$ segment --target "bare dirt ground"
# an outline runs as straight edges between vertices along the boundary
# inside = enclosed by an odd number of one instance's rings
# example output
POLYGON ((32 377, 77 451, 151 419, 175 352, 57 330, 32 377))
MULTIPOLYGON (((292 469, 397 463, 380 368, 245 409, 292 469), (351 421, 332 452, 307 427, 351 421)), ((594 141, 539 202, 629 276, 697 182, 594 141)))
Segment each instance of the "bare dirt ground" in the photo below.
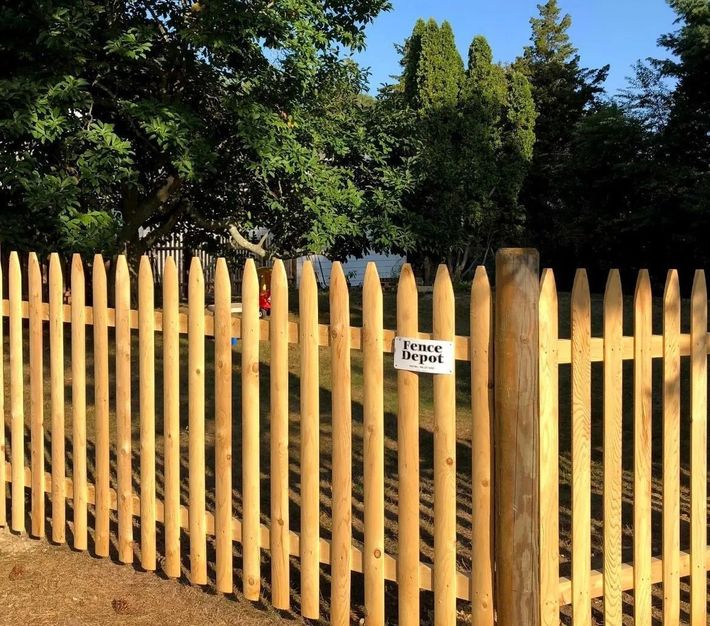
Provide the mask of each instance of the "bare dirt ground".
POLYGON ((149 572, 140 572, 131 566, 119 565, 109 560, 92 558, 85 554, 72 551, 69 547, 52 545, 45 540, 37 540, 12 534, 6 529, 0 529, 0 626, 21 624, 63 626, 91 624, 102 626, 131 624, 172 625, 263 625, 284 623, 271 610, 254 605, 243 599, 219 596, 174 580, 167 580, 149 572))

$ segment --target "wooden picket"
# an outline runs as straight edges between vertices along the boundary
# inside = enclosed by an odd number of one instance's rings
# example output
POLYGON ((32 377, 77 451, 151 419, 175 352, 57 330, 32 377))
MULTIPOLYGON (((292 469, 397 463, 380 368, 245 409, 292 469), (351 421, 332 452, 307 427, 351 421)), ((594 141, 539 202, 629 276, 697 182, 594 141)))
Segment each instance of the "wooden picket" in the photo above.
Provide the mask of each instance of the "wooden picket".
POLYGON ((254 601, 259 599, 261 587, 260 560, 261 537, 260 532, 260 475, 259 466, 260 460, 259 387, 259 292, 258 279, 254 262, 250 258, 245 264, 242 286, 242 318, 241 322, 242 360, 241 366, 242 384, 242 493, 244 509, 242 535, 243 557, 243 593, 246 598, 254 601))
POLYGON ((585 270, 577 270, 571 296, 571 330, 572 352, 571 374, 572 420, 572 557, 573 615, 575 623, 591 625, 590 575, 591 571, 591 466, 591 365, 590 354, 591 332, 591 307, 589 287, 585 270))
MULTIPOLYGON (((420 487, 419 452, 419 379, 418 374, 400 369, 397 373, 398 405, 397 430, 399 491, 398 496, 398 607, 399 623, 404 626, 418 625, 420 618, 420 577, 419 572, 420 550, 420 521, 419 512, 420 504, 419 491, 420 487)), ((400 275, 397 296, 397 333, 405 337, 415 337, 419 334, 417 289, 413 272, 410 264, 404 264, 400 275)))
POLYGON ((621 579, 622 557, 622 446, 623 435, 622 424, 622 359, 621 348, 623 329, 623 299, 619 272, 613 269, 608 276, 604 297, 603 314, 604 357, 604 376, 603 389, 604 403, 603 414, 604 436, 604 476, 603 481, 604 501, 603 505, 604 525, 604 613, 605 623, 611 626, 622 626, 622 602, 621 579))
MULTIPOLYGON (((455 374, 435 374, 434 379, 434 595, 435 622, 443 626, 456 624, 456 507, 450 505, 456 501, 456 421, 455 374)), ((454 294, 448 270, 444 264, 438 268, 434 286, 433 307, 433 337, 438 340, 453 341, 455 330, 454 294)))
POLYGON ((109 556, 110 467, 109 426, 109 367, 107 286, 106 269, 101 255, 96 255, 93 260, 92 290, 93 294, 94 359, 95 435, 95 466, 96 470, 95 485, 95 530, 94 535, 95 551, 98 556, 109 556))
POLYGON ((11 430, 11 527, 14 532, 25 532, 25 456, 24 433, 24 386, 22 324, 22 279, 19 258, 16 252, 12 252, 9 259, 8 285, 9 305, 9 343, 11 430))
POLYGON ((663 621, 669 624, 676 622, 680 619, 680 594, 679 581, 680 539, 680 365, 679 346, 681 306, 678 273, 671 269, 668 273, 663 299, 663 339, 664 343, 663 372, 663 532, 662 540, 663 552, 663 621))
POLYGON ((170 577, 179 577, 181 572, 180 554, 181 550, 180 530, 181 526, 180 497, 180 399, 179 317, 178 284, 177 268, 173 258, 169 257, 164 265, 162 282, 163 298, 162 337, 163 341, 163 411, 164 433, 164 505, 165 559, 164 572, 170 577))
POLYGON ((634 300, 634 477, 634 619, 637 626, 651 625, 651 606, 651 510, 652 476, 651 457, 652 451, 651 420, 652 364, 650 348, 652 329, 652 300, 650 280, 647 271, 643 270, 639 273, 634 300))
POLYGON ((691 299, 691 428, 690 437, 691 453, 690 468, 691 472, 690 551, 690 622, 692 626, 699 626, 707 624, 707 489, 707 338, 708 334, 707 289, 704 271, 698 270, 694 278, 691 299))
POLYGON ((385 626, 384 565, 384 424, 383 389, 384 373, 382 344, 383 316, 383 299, 380 281, 375 264, 368 263, 365 274, 363 289, 363 371, 364 381, 363 422, 364 433, 363 442, 364 472, 364 546, 365 610, 370 624, 385 626))
POLYGON ((64 384, 64 333, 63 300, 64 289, 62 271, 58 254, 54 253, 50 256, 49 271, 49 318, 50 361, 51 441, 52 508, 52 538, 55 543, 65 543, 66 509, 66 500, 65 481, 66 477, 65 458, 65 407, 64 384))
POLYGON ((156 507, 155 502, 156 494, 155 471, 155 372, 154 287, 152 271, 148 257, 144 255, 140 261, 138 279, 139 369, 140 381, 140 492, 141 534, 141 566, 147 570, 155 570, 157 562, 156 549, 156 507))
POLYGON ((274 265, 271 280, 271 310, 270 331, 271 353, 270 398, 271 410, 270 414, 271 522, 270 534, 272 598, 274 607, 287 611, 290 605, 289 548, 289 509, 288 476, 289 470, 288 445, 288 288, 285 268, 282 261, 277 260, 274 265))
POLYGON ((233 593, 232 524, 232 366, 231 327, 231 287, 227 265, 224 259, 220 258, 217 262, 215 273, 215 465, 216 474, 215 497, 216 572, 216 589, 223 593, 233 593))
POLYGON ((320 614, 320 513, 319 394, 318 300, 316 277, 311 262, 307 261, 303 266, 299 294, 300 384, 300 400, 301 418, 300 429, 301 443, 300 456, 301 478, 301 522, 300 545, 301 577, 301 614, 308 619, 318 619, 320 614))
POLYGON ((44 432, 43 337, 41 311, 42 299, 42 277, 38 259, 35 253, 30 253, 28 265, 29 342, 30 390, 30 421, 32 485, 31 494, 31 520, 33 537, 42 537, 45 533, 45 461, 44 432))
POLYGON ((130 312, 130 284, 128 267, 125 256, 119 256, 116 267, 115 292, 116 360, 115 372, 116 380, 115 394, 116 398, 116 435, 118 518, 118 546, 119 560, 124 563, 133 563, 133 514, 131 410, 131 333, 129 316, 130 312))
POLYGON ((75 253, 72 258, 71 275, 71 366, 72 388, 71 394, 72 402, 73 496, 74 546, 75 550, 86 550, 88 546, 88 530, 87 526, 88 504, 87 450, 86 441, 86 330, 85 291, 85 279, 81 256, 75 253))
MULTIPOLYGON (((138 552, 142 568, 181 577, 181 532, 188 531, 191 582, 204 586, 213 572, 216 590, 230 595, 240 563, 244 596, 289 611, 294 603, 305 618, 348 624, 363 615, 367 624, 419 624, 429 610, 436 624, 455 624, 462 614, 476 626, 489 626, 528 605, 532 624, 592 624, 592 599, 603 597, 604 624, 619 625, 633 612, 636 624, 650 624, 658 610, 652 600, 653 585, 663 583, 663 623, 682 622, 681 579, 690 578, 689 622, 695 626, 707 622, 707 403, 708 311, 704 272, 696 272, 690 303, 690 333, 681 332, 683 303, 678 273, 669 271, 663 296, 662 333, 653 335, 651 282, 647 271, 639 272, 634 299, 633 335, 623 335, 623 298, 619 271, 610 271, 604 295, 602 335, 592 335, 592 300, 585 270, 577 270, 570 298, 570 335, 560 337, 558 292, 552 270, 544 270, 537 288, 534 269, 526 278, 516 335, 504 335, 507 307, 493 306, 494 293, 484 268, 477 268, 468 296, 470 336, 455 336, 456 297, 447 266, 438 267, 432 301, 433 332, 419 332, 418 291, 411 265, 403 265, 397 289, 396 331, 384 328, 386 298, 374 263, 367 266, 362 293, 362 328, 351 327, 350 291, 341 263, 332 265, 328 324, 319 323, 318 290, 312 263, 303 264, 298 296, 298 321, 290 320, 288 283, 284 263, 276 260, 271 274, 271 319, 260 320, 260 285, 254 261, 244 263, 240 314, 233 314, 230 267, 220 258, 214 269, 214 313, 206 305, 205 274, 198 258, 191 262, 187 312, 180 309, 177 266, 170 257, 160 269, 141 258, 136 281, 137 308, 131 308, 131 276, 125 256, 91 261, 93 302, 86 307, 84 264, 76 254, 63 274, 61 257, 28 254, 25 273, 15 252, 6 271, 8 290, 1 309, 9 324, 0 324, 0 358, 9 355, 10 464, 5 462, 5 432, 0 432, 0 487, 11 482, 10 512, 0 497, 0 524, 24 533, 26 489, 31 497, 31 535, 44 535, 46 497, 51 497, 52 541, 63 543, 70 527, 75 550, 88 549, 88 518, 93 504, 95 554, 108 557, 113 540, 119 561, 131 563, 138 552), (396 336, 452 341, 456 360, 470 362, 470 423, 458 423, 456 374, 433 374, 433 472, 433 530, 423 534, 421 502, 428 506, 431 493, 420 495, 420 373, 397 370, 396 442, 385 411, 395 383, 390 359, 396 336), (533 418, 530 444, 505 446, 507 462, 534 459, 532 490, 510 483, 498 456, 502 439, 493 422, 511 408, 498 403, 504 372, 515 372, 533 418), (533 569, 519 590, 500 581, 500 513, 502 492, 519 499, 526 511, 506 513, 505 528, 514 529, 524 517, 526 533, 510 532, 507 560, 519 558, 533 569), (560 576, 560 457, 571 450, 571 576, 560 576), (622 559, 622 495, 631 479, 622 474, 622 446, 633 446, 633 563, 622 559), (652 538, 652 479, 652 435, 661 436, 662 528, 652 538), (682 433, 690 433, 690 545, 681 534, 682 433), (362 450, 353 449, 353 397, 353 355, 362 369, 362 450), (633 361, 633 441, 623 439, 623 362, 633 361), (561 424, 559 373, 563 365, 570 365, 571 422, 561 424), (156 459, 156 381, 162 381, 163 479, 156 459), (332 436, 330 487, 321 494, 321 441, 332 436), (592 428, 598 418, 603 424, 603 474, 592 456, 592 428), (462 488, 455 455, 470 441, 471 472, 462 488), (320 425, 321 385, 332 388, 332 424, 320 425), (493 373, 497 354, 515 348, 514 368, 493 373), (689 424, 684 416, 683 358, 690 360, 689 424), (353 572, 363 573, 364 606, 352 605, 353 572), (49 400, 51 464, 45 471, 45 400, 49 400), (602 526, 592 516, 592 488, 603 490, 602 526), (233 384, 241 385, 241 428, 234 428, 233 384), (331 535, 322 527, 321 499, 331 495, 331 535), (662 431, 651 419, 654 392, 662 396, 662 431), (321 565, 329 572, 330 605, 323 611, 321 565), (187 448, 181 451, 181 397, 187 404, 187 448), (390 614, 385 581, 396 581, 398 606, 390 614), (662 359, 662 388, 652 387, 652 359, 662 359), (233 468, 233 433, 240 432, 241 468, 233 468), (603 385, 592 389, 593 362, 603 363, 603 385), (389 484, 396 485, 397 519, 389 518, 389 484), (95 467, 87 463, 87 431, 94 431, 95 467), (433 562, 425 563, 420 552, 424 537, 433 544, 433 562), (93 360, 94 391, 88 405, 86 366, 93 360), (592 562, 592 532, 601 532, 602 551, 592 562), (214 384, 214 414, 206 415, 207 383, 214 384), (297 431, 300 435, 299 468, 289 462, 297 431), (161 274, 162 309, 155 309, 154 279, 161 274), (270 389, 260 389, 260 367, 270 367, 270 389), (385 461, 396 450, 398 473, 388 476, 385 461), (134 492, 133 451, 140 457, 138 494, 134 492), (292 558, 299 558, 300 586, 291 581, 292 558), (593 414, 593 393, 602 393, 603 414, 593 414), (292 420, 290 394, 299 393, 297 422, 292 420), (455 504, 468 489, 472 514, 455 504), (299 497, 300 521, 290 517, 294 492, 299 497), (214 572, 209 571, 208 537, 214 537, 214 572), (260 448, 269 444, 268 476, 261 463, 260 448), (187 380, 179 384, 182 353, 187 355, 187 380), (111 389, 109 358, 115 353, 115 389, 111 389), (189 496, 181 504, 181 462, 189 496), (271 572, 261 569, 262 549, 268 550, 271 572), (206 360, 208 338, 214 338, 214 362, 206 360), (268 511, 261 506, 262 489, 270 489, 268 511), (234 542, 241 544, 242 561, 233 559, 234 542), (363 523, 353 520, 354 507, 362 506, 363 523), (114 511, 118 522, 114 538, 108 521, 114 511), (132 367, 132 339, 137 338, 136 367, 132 367), (207 492, 207 476, 214 475, 214 494, 207 492), (65 332, 70 332, 71 352, 65 355, 65 332), (90 409, 95 414, 95 428, 86 427, 90 409), (633 592, 633 606, 624 603, 624 591, 633 592), (214 428, 214 465, 210 460, 212 424, 214 428), (112 417, 116 416, 115 442, 110 441, 112 417), (397 535, 388 537, 386 527, 395 522, 397 535), (388 552, 388 539, 396 543, 396 556, 388 552), (363 478, 352 474, 362 459, 363 478), (560 432, 571 432, 571 441, 560 441, 560 432), (133 394, 141 411, 132 415, 133 394), (71 376, 70 404, 64 388, 71 376), (289 382, 298 372, 298 390, 289 382)), ((538 266, 534 251, 520 250, 508 256, 526 270, 538 266)), ((515 305, 516 280, 504 282, 508 306, 515 305)))
POLYGON ((188 379, 189 471, 188 475, 189 483, 190 577, 193 584, 207 584, 205 493, 205 381, 204 373, 205 361, 205 299, 203 270, 198 256, 193 258, 190 268, 188 295, 189 322, 188 339, 188 379))
MULTIPOLYGON (((5 386, 4 365, 5 361, 4 354, 4 337, 3 324, 0 322, 0 415, 2 415, 2 428, 0 428, 0 527, 7 526, 6 493, 6 448, 5 425, 5 386)), ((0 266, 0 301, 2 300, 3 294, 3 281, 4 275, 2 266, 0 266)))
MULTIPOLYGON (((558 429, 559 411, 558 388, 558 301, 554 275, 548 268, 543 273, 541 280, 539 309, 540 313, 539 338, 540 371, 539 388, 540 438, 540 573, 540 596, 541 624, 548 626, 559 624, 559 452, 559 434, 558 429)), ((486 624, 494 623, 491 618, 486 624)))
POLYGON ((352 552, 351 548, 352 540, 352 462, 351 401, 350 324, 349 296, 345 276, 341 264, 337 262, 332 266, 330 289, 332 396, 332 514, 333 523, 331 551, 331 623, 346 626, 350 623, 350 593, 352 552))

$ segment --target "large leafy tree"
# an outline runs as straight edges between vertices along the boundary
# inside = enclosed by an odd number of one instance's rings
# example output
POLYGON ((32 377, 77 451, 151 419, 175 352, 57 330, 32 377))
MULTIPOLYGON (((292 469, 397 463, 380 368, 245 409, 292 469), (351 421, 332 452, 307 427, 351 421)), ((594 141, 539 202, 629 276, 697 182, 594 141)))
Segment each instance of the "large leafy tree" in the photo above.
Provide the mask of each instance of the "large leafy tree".
POLYGON ((391 132, 402 144, 391 161, 408 183, 400 189, 401 214, 408 227, 410 249, 404 249, 414 261, 427 266, 429 261, 448 263, 455 277, 465 277, 493 246, 506 240, 519 225, 518 194, 532 154, 535 114, 529 82, 522 74, 493 63, 491 50, 484 37, 476 37, 470 46, 468 68, 464 67, 449 24, 418 20, 410 37, 401 48, 403 72, 399 84, 380 93, 377 108, 386 119, 396 119, 391 132))
MULTIPOLYGON (((257 227, 270 229, 272 250, 285 254, 302 251, 346 253, 367 243, 368 231, 364 219, 371 200, 358 184, 359 159, 376 148, 363 131, 365 106, 359 97, 365 75, 346 54, 364 46, 364 26, 389 4, 384 0, 277 0, 121 0, 111 3, 94 0, 28 0, 0 7, 0 212, 0 239, 24 248, 107 249, 123 246, 135 256, 182 221, 204 229, 224 228, 259 255, 266 251, 248 238, 257 227)), ((368 228, 388 228, 384 219, 368 228)))
POLYGON ((696 263, 707 263, 710 259, 707 243, 710 231, 710 2, 706 0, 670 0, 670 4, 676 13, 679 27, 675 32, 662 36, 659 41, 672 55, 672 59, 657 63, 663 75, 676 83, 670 102, 670 110, 667 123, 661 131, 659 160, 674 172, 674 180, 666 188, 666 194, 659 199, 659 208, 673 217, 673 224, 666 231, 673 241, 684 247, 687 253, 692 255, 696 263))
POLYGON ((557 0, 548 0, 543 4, 538 5, 539 15, 531 19, 532 32, 530 45, 525 48, 522 56, 515 61, 514 67, 528 78, 531 84, 537 112, 536 139, 532 164, 521 195, 521 200, 527 210, 530 238, 549 255, 555 255, 558 247, 566 242, 565 228, 576 208, 571 206, 566 184, 571 164, 571 148, 577 124, 598 105, 598 100, 609 66, 594 70, 581 67, 579 54, 570 39, 568 31, 572 23, 570 15, 562 13, 557 0))

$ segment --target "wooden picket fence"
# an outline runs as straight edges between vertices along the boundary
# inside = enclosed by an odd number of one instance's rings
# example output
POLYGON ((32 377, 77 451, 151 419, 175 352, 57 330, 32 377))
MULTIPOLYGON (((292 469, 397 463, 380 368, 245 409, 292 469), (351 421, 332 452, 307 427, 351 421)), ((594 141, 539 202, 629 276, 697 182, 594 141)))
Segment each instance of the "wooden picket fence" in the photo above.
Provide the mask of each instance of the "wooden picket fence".
MULTIPOLYGON (((269 599, 275 608, 289 610, 297 586, 300 612, 306 618, 322 618, 322 564, 330 568, 328 619, 335 624, 351 623, 353 572, 362 573, 366 623, 420 624, 423 590, 431 592, 435 624, 454 624, 466 613, 475 625, 557 624, 562 613, 575 624, 592 624, 593 598, 603 597, 604 624, 622 624, 624 591, 633 590, 635 624, 652 623, 652 585, 663 582, 663 623, 680 624, 680 578, 690 576, 689 622, 706 625, 709 557, 707 542, 707 296, 704 274, 698 271, 692 288, 690 333, 681 333, 681 300, 677 274, 670 271, 663 299, 663 333, 653 335, 651 286, 647 272, 640 273, 634 297, 634 335, 623 335, 623 299, 618 271, 610 274, 604 299, 603 336, 592 336, 590 291, 584 270, 578 271, 571 296, 571 337, 560 337, 557 293, 553 273, 546 269, 538 283, 537 253, 517 250, 498 253, 495 294, 484 268, 477 269, 470 294, 470 337, 455 335, 455 295, 446 266, 439 267, 433 293, 433 333, 420 333, 417 286, 410 266, 404 265, 397 290, 397 331, 383 329, 383 295, 374 264, 368 266, 363 286, 363 328, 351 327, 347 281, 338 262, 331 273, 329 325, 320 324, 315 273, 306 261, 298 292, 298 322, 289 321, 288 284, 283 262, 274 262, 271 319, 259 320, 259 285, 253 260, 244 263, 241 317, 231 315, 231 279, 223 258, 215 266, 215 314, 206 313, 204 275, 198 258, 190 267, 187 312, 179 306, 177 265, 168 257, 162 272, 162 310, 156 310, 151 263, 142 258, 138 275, 137 309, 131 309, 131 282, 125 257, 118 257, 115 270, 115 308, 108 308, 106 269, 100 255, 92 261, 92 306, 86 306, 84 267, 76 255, 70 269, 71 304, 64 304, 64 280, 58 255, 51 255, 45 282, 36 254, 29 255, 25 284, 18 254, 10 255, 0 333, 8 331, 10 459, 5 461, 5 430, 0 428, 0 486, 10 482, 10 528, 25 533, 25 489, 30 488, 31 535, 45 535, 45 492, 50 497, 52 541, 65 543, 70 502, 72 547, 106 557, 114 540, 120 562, 133 563, 138 545, 142 568, 155 571, 161 553, 165 575, 180 578, 183 551, 188 550, 191 583, 208 584, 208 536, 215 544, 214 584, 220 593, 234 590, 234 542, 241 544, 241 589, 248 600, 263 597, 262 550, 270 554, 269 599), (384 354, 392 352, 396 335, 453 341, 458 362, 471 362, 471 504, 470 571, 458 569, 456 376, 433 376, 434 446, 433 565, 421 559, 419 373, 397 371, 397 556, 385 553, 384 354), (559 369, 571 366, 572 533, 571 576, 560 576, 559 369), (592 362, 603 362, 603 568, 591 569, 592 362), (352 350, 363 353, 364 527, 362 549, 353 543, 352 350), (320 355, 323 348, 330 350, 332 398, 332 526, 329 540, 321 532, 320 355), (652 552, 652 359, 663 359, 662 554, 652 552), (297 346, 300 362, 299 533, 291 531, 289 481, 289 346, 297 346), (681 360, 690 357, 690 546, 681 550, 681 360), (269 486, 262 484, 260 453, 260 342, 270 343, 269 434, 269 486), (51 472, 45 472, 44 355, 49 354, 50 433, 65 433, 65 366, 71 364, 71 469, 66 466, 65 436, 51 437, 51 472), (622 559, 622 447, 633 445, 633 563, 622 559), (156 481, 156 334, 162 335, 163 485, 156 481), (93 333, 94 475, 87 470, 87 332, 93 333), (623 361, 633 360, 633 443, 622 438, 623 361), (188 502, 181 505, 180 398, 188 394, 188 502), (207 509, 205 421, 214 418, 214 512, 207 509), (233 424, 241 422, 241 483, 233 484, 233 424), (205 337, 214 338, 214 388, 206 390, 205 337), (385 580, 397 582, 396 616, 386 605, 385 580), (241 353, 240 381, 233 380, 233 337, 239 338, 241 353), (110 327, 115 330, 115 389, 110 390, 110 327), (187 335, 187 381, 180 381, 181 335, 187 335), (138 494, 133 487, 132 446, 140 444, 138 494), (139 416, 132 415, 132 380, 139 377, 139 416), (241 385, 241 413, 233 416, 233 385, 241 385), (205 416, 205 393, 214 393, 214 416, 205 416), (241 493, 242 517, 234 516, 233 491, 241 493), (261 511, 262 489, 270 489, 270 511, 261 511), (23 363, 25 333, 29 342, 29 381, 23 363), (64 356, 65 324, 70 328, 70 360, 64 356), (114 400, 115 442, 111 444, 110 401, 114 400), (292 580, 291 557, 298 558, 300 581, 292 580), (132 422, 140 421, 140 442, 132 441, 132 422), (131 354, 133 330, 138 334, 138 359, 131 354), (25 417, 25 391, 29 382, 29 421, 25 417), (156 525, 161 524, 165 545, 158 546, 156 525), (183 529, 189 534, 189 547, 180 542, 183 529), (139 518, 140 537, 134 537, 134 518, 139 518), (49 351, 42 346, 47 328, 49 351), (115 511, 115 539, 110 525, 115 511)), ((7 525, 6 497, 0 497, 0 526, 7 525)))

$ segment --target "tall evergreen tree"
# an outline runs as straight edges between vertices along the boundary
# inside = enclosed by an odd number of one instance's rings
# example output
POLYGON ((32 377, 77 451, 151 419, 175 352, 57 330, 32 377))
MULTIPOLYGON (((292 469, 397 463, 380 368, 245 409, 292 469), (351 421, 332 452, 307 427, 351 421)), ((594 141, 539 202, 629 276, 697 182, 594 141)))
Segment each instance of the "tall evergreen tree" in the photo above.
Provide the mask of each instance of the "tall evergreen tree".
POLYGON ((577 50, 571 42, 568 31, 573 21, 568 14, 563 15, 556 0, 549 0, 538 6, 539 16, 531 19, 532 32, 531 43, 513 65, 530 80, 538 116, 536 126, 536 141, 532 165, 521 195, 521 200, 528 213, 528 227, 532 241, 543 249, 543 254, 552 255, 561 242, 564 246, 564 228, 570 212, 574 212, 565 189, 566 173, 570 165, 570 149, 576 126, 598 102, 608 70, 608 66, 595 70, 582 68, 577 50))
POLYGON ((386 105, 396 109, 405 106, 416 121, 414 141, 409 140, 409 158, 400 161, 413 183, 401 199, 414 239, 412 248, 404 251, 416 260, 446 261, 457 278, 467 275, 475 264, 485 258, 487 252, 520 225, 517 197, 533 151, 535 111, 529 82, 522 74, 494 63, 491 48, 484 37, 476 37, 470 46, 466 71, 456 48, 453 32, 446 22, 439 27, 434 20, 420 21, 415 25, 411 36, 401 48, 403 73, 398 87, 380 95, 380 108, 386 105))

